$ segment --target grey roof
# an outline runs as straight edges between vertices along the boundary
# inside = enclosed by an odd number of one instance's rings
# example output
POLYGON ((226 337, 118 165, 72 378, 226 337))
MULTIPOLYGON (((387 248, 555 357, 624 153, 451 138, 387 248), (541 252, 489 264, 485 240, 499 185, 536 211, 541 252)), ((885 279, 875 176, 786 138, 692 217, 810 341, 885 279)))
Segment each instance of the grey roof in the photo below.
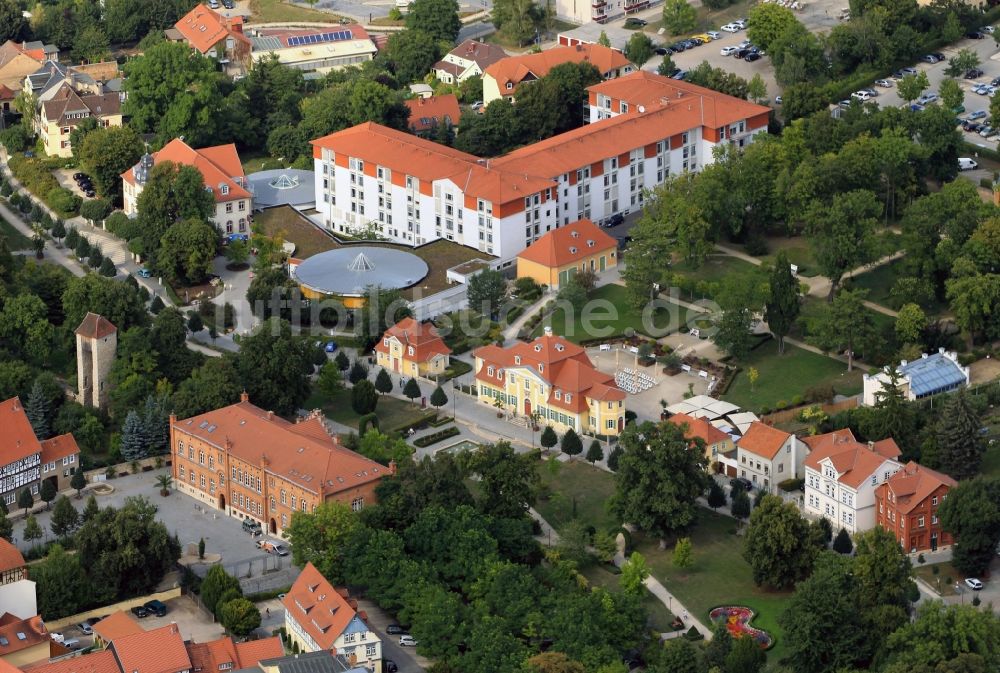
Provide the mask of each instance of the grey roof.
POLYGON ((919 397, 956 388, 966 383, 966 376, 959 365, 942 353, 934 353, 900 366, 897 371, 909 378, 912 395, 919 397))
POLYGON ((305 653, 260 661, 259 666, 264 667, 277 667, 280 673, 369 673, 365 667, 352 667, 342 655, 334 655, 327 651, 316 651, 318 652, 305 653))
POLYGON ((350 245, 323 252, 304 260, 293 272, 300 285, 321 293, 343 296, 362 296, 366 287, 377 285, 387 289, 397 289, 409 287, 424 278, 428 272, 428 265, 418 256, 409 252, 392 248, 357 245, 350 245))
POLYGON ((256 172, 247 176, 249 190, 253 194, 254 208, 265 208, 282 205, 299 206, 307 206, 315 204, 315 175, 313 171, 293 169, 276 169, 256 172))
POLYGON ((574 28, 560 32, 559 37, 578 40, 587 43, 597 43, 602 32, 607 35, 611 47, 620 50, 624 50, 630 38, 636 32, 618 26, 594 22, 590 22, 574 28))
POLYGON ((253 51, 272 51, 282 49, 283 46, 279 38, 272 36, 253 36, 252 34, 249 38, 251 42, 253 51))

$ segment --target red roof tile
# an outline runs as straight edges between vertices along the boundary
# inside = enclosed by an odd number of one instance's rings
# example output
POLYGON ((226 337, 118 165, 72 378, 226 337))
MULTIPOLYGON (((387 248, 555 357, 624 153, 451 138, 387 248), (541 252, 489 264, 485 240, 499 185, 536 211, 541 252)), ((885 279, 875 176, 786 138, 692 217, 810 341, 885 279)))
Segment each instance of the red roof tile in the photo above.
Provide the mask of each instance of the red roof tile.
POLYGON ((696 437, 702 439, 707 446, 721 442, 729 439, 729 435, 715 427, 704 418, 695 418, 683 413, 679 413, 671 416, 668 421, 677 426, 686 428, 685 437, 690 439, 696 437))
POLYGON ((787 433, 760 422, 753 422, 747 431, 737 443, 740 448, 767 459, 772 460, 791 435, 787 433))
MULTIPOLYGON (((80 450, 72 434, 69 433, 41 441, 41 463, 47 463, 57 461, 72 455, 80 455, 80 450)), ((74 465, 79 463, 75 460, 74 465)))
POLYGON ((591 62, 603 74, 629 66, 631 62, 619 51, 602 45, 589 44, 551 48, 537 53, 506 57, 487 67, 484 74, 493 77, 502 93, 507 92, 506 85, 509 81, 516 88, 522 81, 538 79, 545 76, 552 68, 565 63, 574 63, 591 62))
POLYGON ((403 319, 388 329, 376 345, 376 351, 388 354, 390 350, 385 344, 385 339, 397 339, 404 347, 404 358, 416 362, 425 362, 437 355, 449 355, 452 351, 444 342, 438 334, 436 328, 428 322, 419 322, 410 317, 403 319), (413 356, 406 354, 405 346, 413 346, 414 352, 413 356))
POLYGON ((15 545, 5 539, 0 538, 0 572, 26 567, 26 563, 24 557, 15 545))
POLYGON ((129 614, 124 611, 117 611, 93 625, 93 631, 107 643, 111 642, 123 636, 128 636, 144 632, 144 630, 129 614))
POLYGON ((230 38, 249 44, 249 40, 242 34, 242 29, 237 27, 242 25, 242 17, 226 18, 202 4, 197 4, 190 12, 176 22, 175 27, 189 44, 203 54, 208 54, 220 41, 230 38))
MULTIPOLYGON (((24 671, 32 673, 123 673, 114 654, 111 650, 101 650, 95 652, 76 657, 72 657, 56 662, 42 662, 24 667, 24 671)), ((0 673, 4 670, 0 668, 0 673)))
POLYGON ((412 131, 419 132, 431 130, 437 124, 446 122, 454 126, 458 125, 461 113, 457 97, 453 93, 444 95, 410 99, 403 101, 410 110, 409 126, 412 131))
POLYGON ((170 624, 156 629, 119 637, 112 642, 111 648, 118 660, 122 671, 129 673, 177 673, 190 670, 192 665, 182 637, 176 624, 170 624))
POLYGON ((894 460, 898 455, 898 446, 893 453, 894 441, 891 445, 883 441, 881 448, 885 453, 876 450, 876 443, 864 444, 857 442, 849 428, 825 434, 803 438, 803 442, 807 444, 811 450, 804 464, 817 472, 821 471, 821 463, 828 460, 839 475, 838 481, 852 488, 856 488, 871 478, 887 460, 894 460))
POLYGON ((953 478, 910 461, 894 474, 883 484, 879 488, 880 497, 884 497, 886 490, 891 491, 896 500, 895 505, 898 510, 904 513, 908 513, 918 506, 940 487, 953 488, 958 484, 953 478))
POLYGON ((518 254, 518 258, 534 262, 550 268, 558 268, 575 263, 599 253, 617 249, 617 241, 588 219, 581 219, 558 228, 547 233, 518 254))
POLYGON ((41 453, 41 447, 18 397, 15 397, 0 403, 0 427, 2 431, 0 435, 0 466, 7 465, 32 455, 41 453))
POLYGON ((117 328, 112 323, 102 316, 94 313, 88 312, 81 323, 75 331, 75 334, 90 339, 99 339, 117 332, 117 328))
POLYGON ((246 668, 255 667, 260 661, 284 656, 284 650, 281 639, 276 636, 256 640, 236 643, 236 648, 238 659, 242 668, 246 668))
MULTIPOLYGON (((178 137, 165 145, 160 151, 153 154, 154 164, 168 161, 178 165, 192 166, 202 174, 206 187, 211 189, 217 203, 240 199, 250 198, 250 193, 233 179, 240 178, 245 184, 245 174, 234 144, 222 145, 195 150, 178 137), (223 185, 227 188, 227 193, 222 193, 223 185)), ((136 184, 132 168, 121 174, 122 179, 132 184, 136 184)))
POLYGON ((329 650, 357 613, 342 596, 310 562, 306 566, 282 601, 287 615, 294 619, 311 638, 324 650, 329 650))
POLYGON ((0 657, 4 657, 48 641, 49 636, 41 617, 37 615, 26 619, 22 619, 10 613, 4 613, 0 618, 0 657))

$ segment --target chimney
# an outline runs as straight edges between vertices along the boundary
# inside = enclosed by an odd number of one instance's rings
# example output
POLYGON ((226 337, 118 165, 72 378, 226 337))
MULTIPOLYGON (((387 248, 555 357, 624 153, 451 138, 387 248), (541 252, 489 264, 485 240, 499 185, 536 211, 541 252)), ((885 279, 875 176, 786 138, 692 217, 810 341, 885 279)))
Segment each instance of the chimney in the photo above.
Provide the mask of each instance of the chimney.
POLYGON ((243 403, 249 402, 249 398, 248 394, 246 390, 243 390, 240 397, 241 402, 245 402, 243 403))
POLYGON ((394 475, 396 473, 397 469, 397 464, 395 460, 390 460, 388 467, 390 474, 394 475))
POLYGON ((268 410, 267 413, 267 420, 269 421, 273 420, 273 416, 274 414, 272 410, 268 410))
POLYGON ((868 441, 868 447, 870 451, 874 452, 875 450, 875 442, 873 441, 868 441))
POLYGON ((551 336, 553 335, 551 325, 546 325, 544 328, 544 335, 547 336, 551 336))

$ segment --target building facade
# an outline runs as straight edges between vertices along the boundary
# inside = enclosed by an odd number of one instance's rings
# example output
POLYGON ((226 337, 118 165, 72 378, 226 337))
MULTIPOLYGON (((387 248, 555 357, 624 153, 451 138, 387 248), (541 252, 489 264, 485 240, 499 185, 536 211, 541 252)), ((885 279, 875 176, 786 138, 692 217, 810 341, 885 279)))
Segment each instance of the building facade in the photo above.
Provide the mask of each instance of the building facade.
POLYGON ((754 422, 736 444, 739 476, 750 480, 755 487, 769 493, 777 493, 777 484, 784 480, 796 478, 803 473, 803 464, 809 452, 808 446, 799 441, 795 435, 777 429, 760 422, 754 422))
MULTIPOLYGON (((898 387, 906 398, 911 401, 969 386, 970 379, 970 368, 959 364, 957 352, 948 352, 942 346, 937 353, 925 354, 919 359, 911 361, 903 360, 896 369, 898 387)), ((888 370, 884 369, 872 375, 864 375, 862 403, 867 406, 874 406, 881 391, 887 386, 891 385, 891 379, 888 370)))
POLYGON ((578 273, 586 271, 600 273, 617 266, 618 256, 618 242, 592 222, 585 219, 568 224, 545 234, 518 254, 517 261, 517 278, 528 277, 555 290, 567 283, 578 273))
POLYGON ((950 533, 942 529, 938 515, 938 508, 947 499, 949 491, 957 485, 956 481, 948 476, 910 461, 881 484, 875 491, 876 515, 876 524, 894 534, 904 551, 911 552, 933 550, 953 544, 953 539, 950 533))
POLYGON ((546 334, 529 343, 518 342, 506 348, 494 345, 485 346, 474 351, 476 395, 479 401, 516 416, 536 418, 539 425, 551 425, 555 430, 563 432, 571 428, 576 432, 615 437, 624 429, 625 392, 618 387, 611 375, 601 372, 594 367, 583 348, 545 330, 546 334))
POLYGON ((483 100, 487 105, 494 100, 505 98, 513 101, 520 86, 527 85, 547 75, 551 69, 561 64, 589 62, 595 66, 605 80, 624 76, 638 70, 620 51, 597 44, 579 44, 572 46, 559 46, 541 52, 507 57, 488 66, 483 73, 483 100))
POLYGON ((19 398, 15 397, 0 403, 0 427, 3 431, 0 435, 0 497, 9 509, 14 508, 18 494, 26 488, 37 498, 42 481, 49 480, 58 491, 68 488, 73 473, 79 465, 80 451, 71 433, 40 441, 37 438, 19 398))
POLYGON ((803 442, 810 447, 810 453, 805 462, 804 510, 815 517, 826 517, 835 528, 843 528, 853 535, 876 526, 875 491, 902 467, 897 461, 901 451, 892 439, 864 444, 857 442, 849 428, 830 433, 803 438, 803 442))
POLYGON ((452 50, 433 66, 433 70, 439 81, 449 84, 461 83, 474 76, 482 76, 486 68, 508 56, 499 46, 475 40, 467 39, 452 50))
POLYGON ((368 671, 381 672, 382 652, 381 641, 377 634, 368 626, 362 613, 357 613, 357 603, 350 598, 345 589, 334 588, 329 582, 311 563, 307 563, 296 581, 281 600, 285 610, 285 629, 289 641, 304 652, 328 651, 343 655, 353 664, 365 667, 368 671))
POLYGON ((117 340, 117 328, 103 316, 88 312, 75 332, 77 364, 78 401, 83 405, 101 408, 106 406, 110 389, 108 378, 116 356, 117 340))
POLYGON ((448 367, 451 350, 443 341, 432 324, 407 317, 388 329, 375 347, 376 359, 378 365, 394 373, 411 377, 435 378, 443 374, 448 367))
POLYGON ((322 502, 333 500, 349 505, 356 511, 375 501, 375 488, 383 476, 394 473, 394 465, 387 468, 343 447, 324 425, 318 412, 297 423, 291 423, 274 414, 254 406, 244 392, 239 403, 184 420, 170 417, 171 450, 173 454, 172 475, 177 489, 230 516, 257 521, 272 534, 281 536, 296 511, 311 512, 322 502))
POLYGON ((138 216, 138 199, 153 168, 157 163, 170 162, 178 166, 188 166, 196 168, 202 175, 206 189, 212 192, 216 205, 213 220, 216 226, 224 236, 236 234, 249 235, 252 209, 252 196, 248 190, 248 183, 236 147, 232 144, 196 149, 189 147, 182 139, 178 138, 171 141, 158 152, 144 155, 138 164, 121 175, 123 183, 123 211, 130 217, 138 216))

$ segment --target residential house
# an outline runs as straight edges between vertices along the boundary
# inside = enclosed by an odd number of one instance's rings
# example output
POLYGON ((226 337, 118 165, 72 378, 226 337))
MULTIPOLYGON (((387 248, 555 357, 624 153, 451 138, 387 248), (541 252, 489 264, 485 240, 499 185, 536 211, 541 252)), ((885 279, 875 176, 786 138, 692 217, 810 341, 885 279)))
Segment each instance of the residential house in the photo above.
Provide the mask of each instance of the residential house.
POLYGON ((599 71, 605 80, 624 76, 638 69, 620 51, 597 44, 578 44, 574 46, 556 47, 539 52, 507 57, 488 66, 483 73, 483 87, 484 103, 488 104, 494 100, 503 97, 513 101, 520 86, 537 80, 545 76, 553 67, 566 63, 592 63, 599 71))
POLYGON ((27 564, 23 556, 17 547, 5 539, 0 538, 0 586, 18 582, 28 578, 28 569, 27 564))
POLYGON ((719 463, 721 455, 733 452, 735 446, 731 436, 711 424, 708 419, 692 417, 682 413, 670 415, 668 422, 683 429, 687 439, 699 438, 704 444, 705 456, 709 463, 710 468, 719 463))
POLYGON ((168 29, 165 33, 169 40, 183 42, 203 55, 216 59, 228 75, 242 75, 250 65, 252 47, 250 41, 244 33, 242 16, 225 17, 203 4, 197 4, 186 15, 176 22, 172 30, 168 29))
POLYGON ((600 273, 617 266, 618 241, 609 235, 588 219, 582 219, 546 233, 519 253, 517 257, 517 278, 529 277, 541 285, 546 285, 555 290, 566 284, 578 273, 586 271, 600 273))
POLYGON ((73 472, 79 464, 80 451, 71 433, 40 441, 37 438, 18 396, 0 403, 0 427, 3 431, 0 435, 0 495, 9 509, 14 505, 18 493, 26 487, 36 498, 43 480, 50 480, 58 491, 68 488, 73 472))
MULTIPOLYGON (((969 386, 970 380, 970 368, 959 363, 957 353, 946 351, 942 346, 936 354, 922 354, 921 358, 910 362, 903 360, 896 369, 898 377, 898 386, 908 400, 915 400, 969 386)), ((874 406, 878 393, 891 383, 888 370, 884 369, 873 375, 865 375, 863 379, 863 405, 874 406)))
POLYGON ((50 640, 49 635, 40 616, 36 615, 26 618, 19 617, 5 610, 0 616, 0 659, 14 666, 18 667, 45 659, 50 656, 50 640))
POLYGON ((145 632, 141 625, 126 611, 120 610, 115 612, 93 625, 94 645, 99 648, 106 648, 117 639, 145 632))
POLYGON ((153 168, 158 162, 171 162, 176 165, 194 167, 201 173, 207 190, 212 192, 216 205, 213 221, 222 234, 227 236, 235 234, 249 235, 252 206, 252 198, 242 164, 234 144, 223 145, 194 149, 185 143, 183 139, 178 138, 169 142, 158 152, 144 155, 135 166, 122 174, 124 211, 130 218, 138 215, 138 199, 153 168))
POLYGON ((550 425, 560 433, 572 428, 578 433, 617 436, 624 428, 624 408, 625 392, 616 384, 614 377, 595 368, 583 348, 559 336, 554 336, 547 327, 545 334, 528 343, 518 341, 506 348, 495 345, 484 346, 474 351, 476 395, 479 401, 516 416, 537 417, 541 425, 550 425))
POLYGON ((474 76, 482 77, 486 68, 508 56, 499 46, 468 38, 452 50, 433 66, 433 71, 439 81, 449 84, 461 83, 474 76))
POLYGON ((799 441, 795 435, 780 430, 760 422, 754 422, 743 436, 736 442, 739 477, 749 479, 755 487, 770 493, 777 492, 776 484, 788 479, 796 478, 803 473, 803 464, 809 452, 808 446, 799 441))
POLYGON ((912 552, 933 551, 953 543, 952 535, 941 527, 937 509, 947 498, 949 491, 957 485, 956 481, 948 476, 910 461, 877 487, 874 497, 877 505, 876 524, 894 534, 904 551, 912 552))
POLYGON ((45 48, 39 49, 28 48, 32 43, 19 44, 12 40, 8 40, 0 46, 0 85, 15 93, 21 91, 25 77, 38 70, 39 66, 50 59, 54 60, 58 59, 58 49, 52 45, 53 52, 47 52, 45 48))
POLYGON ((170 444, 173 453, 172 476, 178 490, 230 516, 261 522, 272 535, 283 535, 293 513, 313 511, 322 502, 333 500, 347 504, 356 511, 375 501, 375 488, 384 476, 394 473, 395 466, 385 467, 343 447, 326 427, 318 412, 294 424, 251 404, 244 392, 240 402, 187 419, 170 418, 170 444))
POLYGON ((409 316, 387 329, 375 347, 377 364, 392 372, 411 377, 435 378, 444 373, 448 366, 451 350, 439 336, 435 327, 430 322, 419 322, 409 316))
POLYGON ((82 96, 114 93, 122 95, 122 82, 120 70, 116 61, 110 61, 87 64, 73 65, 47 60, 21 80, 19 87, 25 94, 31 94, 39 105, 54 98, 62 87, 66 85, 82 96))
POLYGON ((0 538, 0 609, 20 619, 30 619, 38 614, 35 582, 29 579, 29 570, 23 556, 16 546, 4 539, 0 538))
POLYGON ((409 126, 411 132, 418 134, 430 134, 436 130, 438 126, 443 124, 452 127, 457 127, 459 123, 461 114, 458 100, 455 94, 446 94, 438 96, 422 97, 404 100, 404 102, 410 111, 409 126))
POLYGON ((826 517, 835 528, 843 528, 852 534, 866 531, 876 525, 875 491, 902 467, 897 460, 902 452, 891 438, 866 444, 857 441, 849 428, 825 434, 805 437, 801 441, 811 449, 804 465, 804 511, 816 517, 826 517))
POLYGON ((333 70, 356 65, 372 60, 377 52, 375 44, 365 29, 360 24, 354 23, 313 28, 256 28, 248 31, 247 36, 251 44, 251 59, 256 62, 274 57, 283 65, 303 71, 308 79, 319 77, 333 70))
POLYGON ((304 652, 326 651, 345 655, 352 664, 364 666, 371 671, 381 671, 382 650, 380 637, 367 625, 365 615, 357 611, 356 601, 350 600, 346 590, 336 590, 312 563, 307 563, 287 594, 281 599, 285 612, 285 629, 289 641, 304 652))

